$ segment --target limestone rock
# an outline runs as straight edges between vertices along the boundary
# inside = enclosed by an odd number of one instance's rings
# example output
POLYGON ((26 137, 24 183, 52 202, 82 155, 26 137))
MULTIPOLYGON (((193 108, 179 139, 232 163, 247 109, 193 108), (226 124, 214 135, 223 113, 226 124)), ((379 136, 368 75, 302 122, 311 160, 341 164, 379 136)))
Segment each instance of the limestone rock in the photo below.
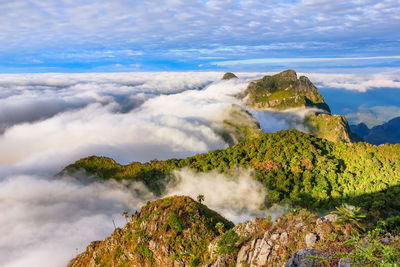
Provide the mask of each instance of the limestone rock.
POLYGON ((317 235, 313 233, 310 233, 306 235, 305 239, 305 243, 308 248, 310 248, 314 247, 317 240, 317 235))
POLYGON ((314 249, 302 249, 293 254, 292 256, 286 264, 285 267, 317 267, 319 262, 312 257, 318 257, 318 251, 314 249))
POLYGON ((350 267, 351 265, 351 260, 348 258, 341 258, 338 263, 338 267, 350 267))

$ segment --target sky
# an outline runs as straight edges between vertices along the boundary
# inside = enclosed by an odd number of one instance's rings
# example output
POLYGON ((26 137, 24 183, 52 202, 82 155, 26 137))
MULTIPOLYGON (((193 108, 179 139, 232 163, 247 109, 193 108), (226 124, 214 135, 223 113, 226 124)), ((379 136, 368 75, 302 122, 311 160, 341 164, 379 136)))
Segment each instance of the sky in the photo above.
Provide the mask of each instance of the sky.
POLYGON ((15 0, 11 1, 0 1, 0 73, 65 72, 86 72, 224 70, 247 71, 273 71, 290 67, 300 71, 317 69, 349 68, 353 69, 396 68, 400 66, 400 0, 340 0, 336 1, 316 0, 257 1, 253 0, 171 0, 167 1, 157 0, 96 0, 15 0))

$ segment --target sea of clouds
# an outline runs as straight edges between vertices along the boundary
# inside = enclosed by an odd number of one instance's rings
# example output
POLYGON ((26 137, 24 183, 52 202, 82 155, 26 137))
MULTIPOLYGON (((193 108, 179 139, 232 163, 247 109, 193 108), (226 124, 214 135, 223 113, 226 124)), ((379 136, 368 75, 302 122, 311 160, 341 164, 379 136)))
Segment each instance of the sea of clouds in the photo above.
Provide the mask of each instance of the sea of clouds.
MULTIPOLYGON (((228 146, 218 133, 221 121, 232 104, 244 105, 234 96, 247 87, 248 82, 264 75, 259 73, 238 73, 240 80, 220 81, 222 73, 214 72, 186 73, 118 73, 96 74, 0 74, 0 212, 0 266, 63 266, 93 240, 103 239, 113 231, 114 225, 121 226, 126 222, 121 215, 123 211, 133 212, 155 197, 140 183, 123 184, 112 181, 101 183, 89 177, 85 180, 76 180, 71 177, 53 178, 62 168, 80 158, 92 155, 108 156, 123 164, 133 161, 147 161, 153 159, 181 158, 228 146)), ((253 180, 251 170, 238 170, 236 176, 230 177, 216 173, 197 174, 185 169, 175 173, 176 181, 168 186, 165 195, 188 195, 194 198, 200 194, 205 195, 205 203, 236 223, 253 217, 279 214, 285 207, 260 211, 267 193, 259 183, 253 180)), ((301 122, 308 110, 294 110, 283 113, 251 111, 259 121, 263 130, 269 132, 292 128, 307 131, 301 122)))

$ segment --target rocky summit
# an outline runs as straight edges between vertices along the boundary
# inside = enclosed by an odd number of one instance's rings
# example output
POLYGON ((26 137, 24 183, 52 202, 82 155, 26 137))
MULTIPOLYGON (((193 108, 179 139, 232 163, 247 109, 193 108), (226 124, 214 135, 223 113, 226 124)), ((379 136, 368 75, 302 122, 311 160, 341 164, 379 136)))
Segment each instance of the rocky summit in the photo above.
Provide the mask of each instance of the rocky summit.
POLYGON ((246 102, 248 106, 257 109, 264 109, 283 110, 291 108, 306 107, 314 107, 330 113, 330 109, 317 89, 307 77, 303 76, 297 78, 296 72, 292 70, 287 70, 275 75, 269 76, 270 75, 265 76, 261 79, 251 82, 244 93, 239 96, 247 98, 246 102))
POLYGON ((234 73, 228 72, 224 74, 222 78, 222 80, 238 79, 238 78, 234 73))
POLYGON ((127 224, 121 229, 117 228, 106 240, 92 242, 83 253, 79 255, 69 263, 69 267, 82 266, 188 266, 186 265, 197 266, 210 260, 207 253, 208 245, 223 229, 228 230, 233 227, 233 223, 227 220, 217 213, 188 197, 176 196, 165 198, 150 202, 137 213, 127 218, 127 224))

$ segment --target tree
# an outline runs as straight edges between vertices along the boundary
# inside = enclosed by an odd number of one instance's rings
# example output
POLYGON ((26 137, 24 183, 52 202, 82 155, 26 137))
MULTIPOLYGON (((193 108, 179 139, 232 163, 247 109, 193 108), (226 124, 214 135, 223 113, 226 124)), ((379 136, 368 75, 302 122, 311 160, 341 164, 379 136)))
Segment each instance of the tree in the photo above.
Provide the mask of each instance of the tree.
POLYGON ((338 218, 335 222, 335 224, 340 225, 345 225, 345 235, 348 237, 353 229, 363 230, 364 226, 363 228, 362 222, 365 218, 366 216, 365 214, 361 212, 361 207, 357 207, 344 203, 339 207, 336 207, 336 211, 332 212, 334 214, 338 215, 338 218))
POLYGON ((224 226, 225 227, 223 223, 222 222, 218 222, 215 226, 215 227, 218 231, 221 235, 222 234, 224 230, 224 226))
POLYGON ((126 211, 125 210, 122 214, 122 215, 125 219, 128 223, 129 215, 127 211, 126 211))
POLYGON ((197 201, 200 203, 202 203, 205 199, 204 195, 201 194, 197 196, 197 201))

